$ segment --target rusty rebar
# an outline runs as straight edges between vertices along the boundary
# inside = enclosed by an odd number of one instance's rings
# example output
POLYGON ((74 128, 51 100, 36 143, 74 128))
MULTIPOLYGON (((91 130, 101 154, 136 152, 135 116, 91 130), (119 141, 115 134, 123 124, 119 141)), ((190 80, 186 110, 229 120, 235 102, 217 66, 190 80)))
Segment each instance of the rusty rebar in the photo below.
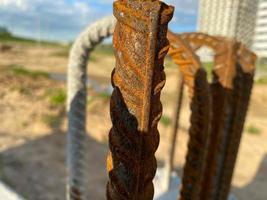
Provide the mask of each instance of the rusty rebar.
POLYGON ((204 177, 203 177, 205 166, 205 160, 207 153, 207 149, 210 131, 211 107, 211 99, 205 70, 202 67, 198 58, 187 44, 178 36, 168 31, 168 38, 170 41, 170 48, 169 53, 179 67, 180 70, 183 76, 185 85, 189 88, 190 104, 191 112, 189 134, 190 135, 186 160, 182 180, 182 185, 180 197, 180 200, 186 199, 187 200, 195 200, 200 199, 201 185, 204 177))
POLYGON ((251 88, 253 81, 253 73, 256 59, 255 55, 243 46, 234 41, 230 41, 225 38, 219 37, 215 37, 200 33, 188 33, 181 36, 187 40, 192 48, 196 49, 195 47, 207 46, 213 49, 215 53, 215 64, 213 70, 213 81, 210 85, 212 93, 213 103, 213 113, 211 137, 207 160, 206 159, 207 165, 205 172, 205 177, 202 190, 201 199, 226 200, 230 189, 232 175, 240 140, 249 99, 251 88), (247 72, 247 75, 241 69, 241 68, 247 72))
POLYGON ((215 37, 212 37, 206 34, 198 33, 188 33, 181 36, 189 42, 191 46, 206 46, 211 48, 215 53, 215 62, 214 66, 212 70, 213 74, 213 80, 210 85, 212 96, 212 114, 211 127, 210 144, 208 148, 208 155, 205 162, 207 163, 204 175, 205 177, 202 184, 201 199, 215 199, 216 194, 218 190, 218 183, 222 165, 223 159, 223 154, 225 143, 225 136, 224 125, 226 121, 229 110, 230 102, 231 95, 230 94, 232 87, 232 81, 235 74, 235 69, 234 65, 236 49, 232 43, 223 41, 215 37))
POLYGON ((255 54, 242 45, 240 45, 237 54, 237 58, 236 65, 237 74, 234 80, 234 83, 232 95, 231 114, 228 119, 228 123, 226 125, 226 131, 228 132, 228 136, 225 150, 224 155, 224 159, 220 176, 220 182, 217 200, 227 200, 231 185, 232 178, 237 157, 243 129, 249 104, 253 83, 254 74, 256 61, 257 58, 255 54))
POLYGON ((155 156, 154 155, 159 143, 159 134, 157 129, 157 125, 162 113, 162 106, 160 102, 160 94, 165 82, 165 76, 163 64, 164 58, 169 48, 169 44, 166 36, 168 23, 171 19, 173 14, 173 8, 159 1, 121 1, 114 2, 114 14, 118 21, 115 29, 113 41, 115 52, 116 62, 116 66, 112 74, 112 83, 114 90, 111 98, 110 109, 112 122, 113 126, 109 134, 109 142, 110 152, 107 161, 107 165, 109 176, 109 181, 107 187, 107 200, 152 200, 154 192, 152 180, 154 178, 157 166, 155 156))

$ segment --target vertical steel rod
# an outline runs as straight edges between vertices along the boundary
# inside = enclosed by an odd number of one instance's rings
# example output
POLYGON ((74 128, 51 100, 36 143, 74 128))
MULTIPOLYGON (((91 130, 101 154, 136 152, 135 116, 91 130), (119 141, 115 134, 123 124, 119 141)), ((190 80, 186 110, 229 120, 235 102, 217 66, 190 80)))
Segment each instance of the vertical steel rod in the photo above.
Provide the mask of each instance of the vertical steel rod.
POLYGON ((168 37, 171 45, 169 53, 179 67, 182 74, 183 74, 185 85, 189 88, 190 104, 191 114, 190 121, 188 149, 184 169, 182 180, 182 185, 179 200, 199 200, 200 196, 201 188, 204 176, 203 176, 206 164, 205 160, 207 153, 207 147, 210 135, 211 103, 211 98, 205 70, 203 68, 198 57, 194 53, 187 43, 178 35, 169 32, 168 37))
POLYGON ((174 168, 174 162, 176 146, 177 138, 177 134, 179 127, 180 116, 182 105, 183 96, 184 88, 184 83, 183 78, 184 77, 180 76, 178 81, 177 94, 175 103, 175 107, 172 119, 173 119, 172 126, 170 134, 169 143, 169 151, 166 156, 167 156, 165 169, 166 175, 165 177, 166 179, 164 184, 166 189, 170 189, 171 179, 171 174, 174 168))
POLYGON ((109 176, 109 181, 107 187, 107 200, 153 200, 154 190, 152 181, 155 175, 157 166, 155 155, 154 155, 159 143, 159 134, 157 129, 157 125, 162 113, 162 106, 160 102, 160 94, 165 82, 165 76, 163 64, 165 56, 168 52, 169 44, 166 36, 168 23, 171 19, 173 14, 173 8, 159 1, 148 0, 143 2, 137 0, 133 1, 122 0, 114 2, 114 14, 118 21, 115 29, 113 41, 116 60, 116 66, 112 74, 112 84, 114 88, 110 105, 111 119, 113 125, 109 134, 109 142, 110 152, 107 161, 107 165, 109 176))

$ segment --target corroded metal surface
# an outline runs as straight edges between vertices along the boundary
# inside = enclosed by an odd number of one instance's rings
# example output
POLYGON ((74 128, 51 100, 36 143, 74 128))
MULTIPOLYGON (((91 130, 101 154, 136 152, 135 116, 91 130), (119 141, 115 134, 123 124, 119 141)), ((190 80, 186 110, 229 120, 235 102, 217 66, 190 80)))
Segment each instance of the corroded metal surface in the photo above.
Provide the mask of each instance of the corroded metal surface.
POLYGON ((224 38, 214 37, 200 33, 187 33, 182 35, 182 38, 188 41, 192 49, 196 50, 203 46, 210 47, 215 53, 215 57, 213 71, 213 80, 210 85, 212 94, 212 111, 213 117, 211 123, 211 136, 206 163, 205 178, 202 186, 201 199, 214 199, 226 200, 229 192, 234 165, 238 150, 249 100, 250 93, 253 82, 253 73, 255 65, 256 56, 242 45, 234 41, 230 41, 224 38))
POLYGON ((168 38, 170 41, 170 48, 169 53, 174 60, 174 62, 178 65, 183 77, 185 85, 189 88, 191 114, 190 121, 191 123, 189 131, 190 138, 189 139, 188 148, 182 181, 182 185, 180 199, 193 200, 200 199, 201 186, 202 184, 205 166, 205 160, 207 153, 207 147, 209 142, 211 111, 210 93, 205 70, 201 66, 200 62, 198 58, 187 44, 178 36, 168 31, 168 38))
POLYGON ((221 200, 227 200, 228 196, 231 186, 231 182, 233 174, 239 147, 242 135, 243 128, 249 104, 250 97, 253 84, 254 73, 255 69, 256 61, 256 55, 250 51, 244 46, 241 44, 237 53, 237 58, 236 65, 237 75, 234 80, 234 85, 232 94, 231 111, 232 111, 228 118, 228 122, 225 128, 228 134, 224 155, 224 159, 220 176, 219 185, 218 196, 216 196, 216 199, 221 200))
POLYGON ((227 112, 229 111, 230 99, 230 93, 232 86, 232 80, 235 74, 234 60, 235 52, 233 49, 233 44, 230 42, 225 42, 219 39, 205 34, 195 33, 190 33, 188 34, 183 34, 182 37, 189 42, 190 46, 195 49, 194 47, 196 46, 200 47, 205 46, 210 47, 215 53, 215 65, 213 69, 213 80, 210 86, 211 91, 212 95, 212 112, 211 129, 210 144, 208 148, 208 155, 205 162, 207 163, 204 174, 205 178, 202 184, 201 195, 201 199, 214 199, 218 188, 218 184, 221 168, 223 156, 223 152, 225 144, 224 137, 225 139, 224 125, 226 120, 227 112))
POLYGON ((114 45, 116 61, 116 66, 112 74, 112 83, 114 90, 111 98, 110 109, 113 126, 109 134, 109 142, 110 152, 107 161, 107 165, 109 176, 109 181, 107 187, 107 199, 112 200, 152 200, 154 191, 152 181, 155 174, 157 165, 156 160, 154 155, 159 143, 159 134, 157 128, 158 122, 161 116, 162 108, 160 101, 160 96, 161 90, 165 83, 165 76, 163 64, 164 58, 169 48, 169 44, 166 36, 168 23, 172 17, 174 9, 158 1, 128 1, 122 0, 114 3, 114 14, 118 21, 115 29, 113 41, 114 45))
POLYGON ((183 37, 185 39, 191 44, 205 46, 212 48, 215 54, 214 66, 212 70, 213 72, 213 80, 210 85, 212 96, 212 108, 211 133, 210 144, 208 148, 208 155, 206 159, 205 179, 204 179, 202 187, 201 197, 203 200, 208 199, 215 199, 218 192, 219 186, 219 179, 222 168, 223 158, 223 153, 225 149, 226 137, 225 129, 224 124, 227 123, 227 118, 229 114, 230 107, 231 101, 231 93, 233 86, 233 79, 236 73, 235 67, 236 53, 238 47, 235 43, 228 41, 224 41, 214 37, 204 34, 193 33, 189 34, 184 34, 183 37))
POLYGON ((211 48, 214 52, 215 54, 214 58, 213 75, 213 83, 220 82, 221 85, 225 88, 231 89, 233 86, 233 79, 235 76, 236 71, 234 66, 234 62, 238 46, 238 44, 233 41, 228 40, 217 37, 214 37, 207 34, 201 33, 185 33, 180 36, 189 43, 191 48, 195 51, 204 46, 211 48))

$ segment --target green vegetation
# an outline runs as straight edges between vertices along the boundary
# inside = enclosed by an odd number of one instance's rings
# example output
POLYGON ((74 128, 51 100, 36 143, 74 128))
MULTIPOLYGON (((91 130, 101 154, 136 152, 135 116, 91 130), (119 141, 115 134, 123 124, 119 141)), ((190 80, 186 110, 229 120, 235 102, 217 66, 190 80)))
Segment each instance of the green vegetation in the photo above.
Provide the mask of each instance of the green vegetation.
POLYGON ((48 89, 45 94, 45 97, 48 98, 49 102, 50 105, 53 106, 53 109, 57 109, 57 112, 53 114, 44 114, 41 119, 44 124, 45 124, 53 129, 58 129, 60 126, 62 122, 65 115, 65 108, 66 98, 67 98, 65 89, 62 89, 59 88, 55 89, 48 89))
POLYGON ((267 59, 260 59, 259 61, 258 59, 256 71, 259 74, 263 74, 263 76, 259 77, 260 78, 256 80, 256 83, 259 84, 267 84, 267 59))
POLYGON ((12 87, 9 89, 12 91, 17 91, 21 94, 23 95, 30 96, 32 95, 32 93, 31 89, 28 88, 22 85, 18 86, 12 87))
POLYGON ((208 72, 210 73, 212 71, 214 64, 213 62, 204 62, 203 65, 204 67, 207 71, 208 72))
POLYGON ((207 77, 210 82, 212 79, 212 71, 214 64, 213 62, 205 62, 204 61, 203 66, 207 73, 207 77))
POLYGON ((161 123, 166 127, 167 127, 171 124, 171 120, 170 117, 163 115, 160 120, 160 124, 161 123))
POLYGON ((5 27, 0 26, 0 34, 4 34, 11 35, 10 31, 5 27))
POLYGON ((91 96, 90 94, 87 98, 87 105, 91 105, 94 101, 95 103, 95 100, 100 99, 105 101, 109 101, 111 96, 108 92, 99 92, 101 93, 96 93, 98 94, 91 96))
POLYGON ((259 135, 261 132, 261 130, 257 127, 251 124, 246 128, 246 130, 247 132, 254 135, 259 135))
POLYGON ((173 62, 173 60, 172 59, 168 54, 165 58, 164 63, 164 67, 167 68, 174 68, 178 66, 173 62))
POLYGON ((10 65, 12 66, 9 66, 14 75, 26 76, 32 78, 36 79, 37 78, 43 77, 44 78, 48 78, 49 76, 49 74, 45 72, 33 70, 26 69, 21 66, 14 65, 10 65))
POLYGON ((89 105, 94 102, 95 98, 90 95, 88 96, 87 97, 87 105, 89 105))
POLYGON ((256 82, 258 84, 267 84, 267 76, 259 78, 256 82))
POLYGON ((62 89, 56 89, 54 90, 49 90, 47 94, 49 97, 49 101, 51 105, 56 106, 60 106, 65 105, 66 99, 67 98, 66 91, 62 89))
POLYGON ((267 59, 259 59, 257 62, 257 69, 261 71, 267 71, 267 59))
POLYGON ((51 46, 60 45, 59 43, 46 41, 39 41, 32 39, 26 38, 15 36, 8 32, 0 32, 0 41, 4 43, 14 43, 27 44, 31 45, 34 44, 38 44, 47 46, 51 46))
POLYGON ((67 48, 62 48, 62 49, 52 54, 52 56, 63 57, 67 58, 68 56, 69 58, 69 54, 70 48, 66 47, 67 48))
MULTIPOLYGON (((97 60, 97 56, 99 55, 106 56, 113 56, 113 48, 111 44, 103 44, 98 46, 97 46, 92 53, 89 58, 91 62, 95 62, 97 60)), ((69 57, 70 47, 71 46, 66 46, 68 47, 65 47, 52 54, 52 56, 62 57, 66 58, 69 57)))
POLYGON ((99 45, 94 49, 93 54, 97 54, 108 55, 114 55, 113 52, 113 48, 112 44, 103 44, 99 45))
POLYGON ((59 126, 61 123, 62 119, 60 115, 56 115, 46 114, 44 115, 43 115, 41 119, 43 123, 50 127, 55 128, 55 127, 59 127, 59 126))
POLYGON ((97 98, 98 96, 99 98, 109 100, 111 95, 107 92, 101 92, 97 94, 97 98))
MULTIPOLYGON (((203 66, 206 70, 207 72, 208 80, 211 80, 212 78, 212 70, 214 63, 212 62, 205 62, 204 61, 203 66)), ((168 54, 165 59, 164 64, 165 68, 173 68, 178 66, 173 62, 172 58, 169 55, 168 54)))

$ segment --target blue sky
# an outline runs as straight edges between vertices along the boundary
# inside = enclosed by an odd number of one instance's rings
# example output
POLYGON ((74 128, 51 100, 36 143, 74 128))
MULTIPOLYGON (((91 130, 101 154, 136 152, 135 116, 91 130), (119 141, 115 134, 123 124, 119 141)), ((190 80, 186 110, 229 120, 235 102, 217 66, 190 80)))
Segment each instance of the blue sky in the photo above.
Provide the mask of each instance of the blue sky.
MULTIPOLYGON (((112 4, 113 0, 0 0, 0 26, 5 26, 16 35, 19 35, 32 38, 39 38, 48 40, 67 41, 73 40, 87 25, 102 17, 112 14, 112 4)), ((176 8, 174 17, 170 25, 171 29, 176 32, 194 31, 196 28, 197 14, 198 0, 164 0, 164 2, 175 5, 176 8)))

